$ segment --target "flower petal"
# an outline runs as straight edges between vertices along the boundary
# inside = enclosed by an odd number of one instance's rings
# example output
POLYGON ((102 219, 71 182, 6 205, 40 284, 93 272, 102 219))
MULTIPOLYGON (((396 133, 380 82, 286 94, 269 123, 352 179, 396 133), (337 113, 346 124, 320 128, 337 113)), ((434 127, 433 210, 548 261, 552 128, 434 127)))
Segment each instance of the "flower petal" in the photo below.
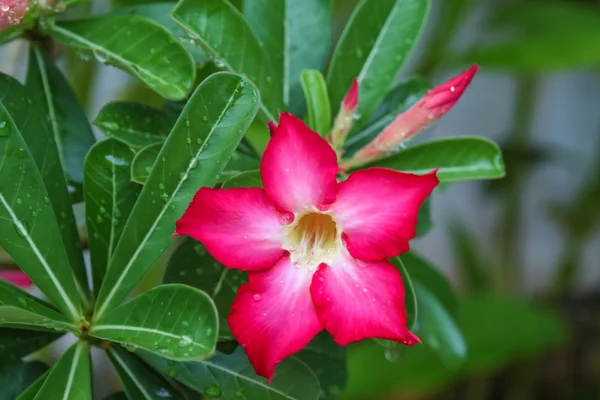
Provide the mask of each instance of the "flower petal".
POLYGON ((19 287, 26 289, 31 287, 32 283, 31 279, 23 272, 19 270, 14 270, 0 269, 0 279, 4 279, 10 282, 19 287))
POLYGON ((352 173, 347 181, 341 183, 338 188, 338 197, 331 210, 341 227, 346 245, 353 257, 362 260, 377 260, 394 257, 409 250, 409 242, 416 234, 418 208, 439 182, 435 174, 437 170, 422 176, 410 174, 382 168, 371 168, 352 173))
POLYGON ((227 267, 243 270, 261 270, 273 266, 285 253, 281 244, 282 226, 279 215, 263 190, 258 188, 242 188, 220 189, 201 188, 197 193, 182 218, 177 221, 176 235, 187 235, 201 242, 215 259, 227 267))
POLYGON ((261 272, 250 272, 249 283, 241 286, 232 307, 232 311, 228 318, 229 325, 237 341, 243 346, 250 361, 258 374, 271 380, 277 364, 286 357, 297 352, 307 345, 312 338, 323 329, 316 315, 311 299, 309 289, 313 272, 308 269, 298 268, 291 264, 289 257, 283 257, 272 269, 261 272))
POLYGON ((338 167, 336 154, 326 141, 310 129, 299 119, 288 113, 281 114, 280 122, 264 153, 260 167, 264 188, 279 210, 295 212, 304 210, 330 203, 335 199, 337 186, 336 177, 338 167))
POLYGON ((314 275, 311 287, 311 295, 320 321, 338 344, 342 345, 368 338, 379 338, 397 341, 409 345, 413 345, 420 340, 406 328, 407 319, 404 301, 405 292, 399 271, 387 261, 371 261, 364 263, 353 259, 345 250, 337 260, 328 265, 322 264, 314 275))

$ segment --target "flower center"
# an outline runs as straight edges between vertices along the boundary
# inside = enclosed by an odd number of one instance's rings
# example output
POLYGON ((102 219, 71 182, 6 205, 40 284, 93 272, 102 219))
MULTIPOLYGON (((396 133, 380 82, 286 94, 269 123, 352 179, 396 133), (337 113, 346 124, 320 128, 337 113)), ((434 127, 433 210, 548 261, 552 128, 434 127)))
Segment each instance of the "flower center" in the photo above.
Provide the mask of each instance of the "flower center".
POLYGON ((284 246, 290 253, 292 263, 299 267, 306 267, 315 270, 321 263, 331 261, 338 249, 338 231, 336 223, 330 215, 317 212, 309 212, 300 216, 296 220, 289 228, 284 246))

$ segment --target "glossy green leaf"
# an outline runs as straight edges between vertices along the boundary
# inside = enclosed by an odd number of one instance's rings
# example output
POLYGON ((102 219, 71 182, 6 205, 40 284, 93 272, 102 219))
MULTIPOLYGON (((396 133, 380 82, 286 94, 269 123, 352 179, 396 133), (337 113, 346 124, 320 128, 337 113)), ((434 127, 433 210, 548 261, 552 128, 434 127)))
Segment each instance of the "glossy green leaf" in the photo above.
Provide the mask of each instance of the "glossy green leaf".
POLYGON ((233 301, 240 285, 247 282, 247 273, 237 270, 226 268, 216 261, 206 250, 204 246, 187 237, 170 257, 164 279, 164 283, 180 283, 189 285, 199 289, 210 295, 214 302, 218 312, 219 322, 219 338, 233 338, 227 322, 227 318, 233 301))
POLYGON ((33 400, 45 382, 47 378, 51 371, 51 369, 47 369, 45 373, 40 376, 23 391, 15 400, 33 400))
POLYGON ((259 170, 253 170, 249 171, 243 172, 233 176, 227 180, 223 184, 223 188, 243 187, 244 188, 258 187, 262 187, 262 179, 259 170))
POLYGON ((107 274, 97 300, 95 318, 99 318, 107 311, 116 307, 127 295, 151 267, 156 260, 174 241, 175 221, 183 215, 198 188, 213 185, 217 180, 229 158, 235 150, 258 110, 259 96, 257 89, 246 77, 228 73, 219 73, 213 75, 201 84, 189 101, 166 141, 132 212, 128 220, 109 266, 107 274))
POLYGON ((5 328, 0 328, 0 364, 10 362, 14 362, 23 357, 43 348, 61 335, 60 333, 52 332, 34 331, 21 329, 5 328))
POLYGON ((218 332, 218 316, 213 301, 206 293, 185 285, 172 284, 158 286, 138 296, 117 308, 107 313, 92 326, 90 335, 122 344, 132 349, 140 348, 170 359, 185 360, 205 359, 215 351, 218 332))
POLYGON ((161 110, 156 109, 141 103, 127 102, 112 102, 107 104, 102 108, 94 122, 103 132, 106 135, 114 138, 125 143, 134 149, 140 149, 151 144, 164 142, 176 121, 178 115, 161 110))
POLYGON ((0 326, 15 328, 23 328, 35 330, 50 330, 78 332, 79 328, 71 323, 67 322, 61 314, 45 305, 42 301, 22 290, 5 281, 0 279, 0 326))
POLYGON ((399 83, 390 90, 382 102, 365 124, 363 129, 358 132, 352 131, 345 143, 346 148, 344 155, 351 156, 358 150, 374 139, 388 125, 392 123, 397 116, 407 110, 426 94, 430 87, 429 83, 424 79, 417 77, 413 77, 399 83))
POLYGON ((2 104, 0 104, 0 153, 4 155, 0 163, 0 174, 3 178, 0 183, 0 245, 35 283, 54 303, 61 311, 73 321, 79 321, 81 314, 81 298, 78 292, 60 232, 59 227, 41 176, 32 155, 12 118, 2 104))
POLYGON ((26 87, 33 100, 43 104, 50 123, 51 132, 57 146, 61 163, 70 181, 81 183, 83 178, 84 159, 91 146, 95 143, 95 139, 90 124, 84 111, 66 79, 54 64, 49 55, 37 46, 31 46, 26 82, 26 87))
POLYGON ((504 177, 505 171, 501 151, 496 144, 486 139, 477 137, 457 137, 431 141, 423 144, 408 148, 394 155, 375 162, 368 166, 383 167, 416 174, 424 174, 438 167, 437 177, 442 182, 452 182, 479 179, 494 179, 504 177))
POLYGON ((262 400, 266 399, 277 400, 314 400, 318 399, 320 389, 317 377, 304 363, 294 358, 285 358, 277 367, 272 381, 270 385, 265 378, 256 375, 242 348, 238 347, 232 354, 218 353, 208 360, 201 362, 174 363, 148 353, 142 352, 141 357, 152 366, 161 372, 177 380, 185 385, 217 398, 228 399, 262 400))
POLYGON ((301 115, 304 110, 300 73, 304 69, 322 70, 327 62, 331 39, 332 4, 330 0, 285 0, 273 2, 262 0, 244 0, 243 5, 243 11, 245 19, 266 53, 268 60, 276 73, 277 79, 281 79, 283 84, 283 99, 293 114, 301 115))
POLYGON ((18 395, 24 391, 37 380, 44 375, 48 368, 45 364, 39 361, 34 361, 28 362, 18 361, 13 363, 0 364, 0 388, 3 388, 0 392, 0 400, 12 400, 16 399, 18 395))
POLYGON ((127 145, 114 139, 108 139, 94 145, 86 159, 84 174, 84 192, 86 219, 94 294, 98 293, 110 260, 122 233, 125 219, 130 213, 134 205, 140 190, 139 185, 130 181, 130 170, 134 154, 127 145))
POLYGON ((268 120, 274 120, 278 110, 284 110, 282 73, 274 70, 268 61, 264 50, 241 14, 227 0, 181 0, 172 12, 173 18, 187 31, 191 38, 201 45, 210 56, 215 59, 215 63, 229 71, 246 74, 256 85, 261 92, 261 109, 268 120))
POLYGON ((156 372, 143 362, 129 352, 116 346, 112 346, 107 350, 107 354, 115 369, 123 386, 123 388, 129 400, 158 400, 167 398, 172 399, 176 399, 178 394, 176 390, 156 372))
POLYGON ((331 109, 327 92, 327 88, 324 77, 319 71, 313 70, 303 70, 301 74, 301 82, 307 105, 307 123, 309 127, 324 137, 330 133, 332 121, 331 109))
POLYGON ((401 255, 400 257, 408 273, 413 281, 417 282, 427 289, 433 295, 437 298, 450 313, 454 317, 456 317, 458 302, 456 294, 446 277, 427 260, 412 251, 401 255))
POLYGON ((51 26, 49 33, 55 39, 84 52, 92 52, 98 61, 119 67, 144 81, 148 86, 164 97, 175 100, 185 99, 192 87, 196 73, 195 64, 191 56, 173 35, 159 24, 147 18, 137 15, 109 15, 87 19, 63 22, 51 26))
POLYGON ((347 364, 346 360, 347 352, 346 348, 335 343, 333 339, 329 333, 323 331, 316 336, 302 351, 296 353, 294 357, 302 361, 316 373, 322 390, 326 398, 330 398, 339 394, 344 390, 347 384, 347 364))
POLYGON ((446 308, 435 295, 419 282, 415 281, 413 283, 417 297, 419 310, 418 327, 418 335, 424 344, 434 349, 443 362, 450 368, 458 368, 465 359, 467 350, 467 345, 463 336, 454 319, 446 308))
POLYGON ((417 217, 417 221, 416 236, 418 237, 426 235, 434 226, 431 215, 431 197, 429 197, 420 205, 417 217))
POLYGON ((334 52, 327 76, 330 103, 336 113, 354 78, 358 78, 360 85, 360 91, 358 111, 358 126, 365 122, 385 97, 395 80, 397 74, 408 58, 427 18, 429 4, 429 0, 363 0, 356 8, 343 32, 334 52))
POLYGON ((50 373, 34 399, 41 400, 92 400, 91 388, 90 361, 89 347, 87 343, 80 341, 71 346, 51 369, 50 373))
POLYGON ((141 184, 145 184, 159 155, 164 143, 155 143, 143 147, 135 156, 131 164, 131 170, 130 172, 132 181, 141 184))

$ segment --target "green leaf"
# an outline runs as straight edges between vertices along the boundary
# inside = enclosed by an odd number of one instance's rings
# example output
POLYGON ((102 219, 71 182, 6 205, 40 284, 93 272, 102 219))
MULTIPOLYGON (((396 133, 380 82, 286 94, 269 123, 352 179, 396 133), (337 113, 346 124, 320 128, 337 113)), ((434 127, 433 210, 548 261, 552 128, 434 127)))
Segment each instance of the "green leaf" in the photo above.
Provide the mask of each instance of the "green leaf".
MULTIPOLYGON (((25 89, 34 101, 34 113, 42 114, 42 120, 25 125, 22 129, 23 136, 40 170, 60 228, 71 267, 75 274, 77 287, 84 302, 85 308, 89 307, 88 300, 89 294, 88 283, 79 232, 69 197, 65 181, 65 176, 61 176, 64 170, 67 180, 77 185, 82 183, 84 158, 95 139, 86 115, 66 79, 54 65, 52 59, 42 50, 35 46, 31 46, 25 89)), ((40 116, 29 116, 32 121, 40 116)))
POLYGON ((327 91, 327 87, 323 76, 319 71, 313 70, 303 70, 301 74, 301 82, 307 104, 307 118, 309 127, 324 137, 328 135, 331 129, 332 120, 331 111, 327 91))
POLYGON ((186 98, 192 87, 196 73, 195 64, 191 56, 176 38, 159 24, 139 15, 109 15, 87 19, 62 22, 51 26, 49 33, 52 37, 70 46, 85 52, 92 52, 99 62, 116 66, 143 80, 149 87, 168 99, 179 100, 186 98))
POLYGON ((37 394, 36 398, 47 400, 92 400, 91 390, 90 359, 88 343, 79 341, 69 348, 52 368, 50 373, 37 394))
POLYGON ((284 359, 276 368, 272 382, 269 384, 265 378, 256 375, 242 348, 238 347, 232 354, 218 353, 206 361, 200 362, 174 363, 148 353, 143 352, 139 355, 153 367, 189 387, 200 391, 206 394, 220 394, 214 397, 226 399, 243 398, 247 400, 261 400, 265 399, 278 400, 317 400, 320 390, 318 380, 314 373, 302 362, 292 357, 284 359))
POLYGON ((127 295, 147 272, 160 255, 174 242, 175 221, 184 213, 198 188, 213 185, 217 180, 229 157, 234 151, 257 112, 259 96, 255 86, 245 77, 228 73, 219 73, 213 75, 202 83, 190 99, 164 145, 145 185, 128 220, 113 256, 97 300, 95 318, 100 318, 107 311, 116 307, 127 295))
POLYGON ((206 293, 185 285, 172 284, 158 286, 138 296, 104 315, 91 328, 90 335, 100 338, 120 343, 132 349, 140 348, 171 359, 182 360, 193 360, 206 358, 214 352, 218 333, 218 316, 213 302, 206 293))
POLYGON ((0 183, 0 245, 35 283, 71 321, 79 321, 81 314, 81 301, 65 249, 57 221, 42 179, 32 155, 12 118, 2 104, 0 104, 0 154, 4 155, 0 163, 0 173, 3 177, 0 183))
POLYGON ((181 0, 173 10, 172 16, 205 51, 214 59, 216 64, 229 71, 246 74, 256 85, 261 93, 261 109, 268 120, 276 120, 277 110, 284 109, 282 73, 274 70, 268 61, 264 50, 241 14, 227 0, 181 0))
POLYGON ((434 224, 432 220, 431 213, 431 197, 429 197, 420 205, 417 217, 418 223, 417 221, 416 236, 419 237, 424 236, 433 228, 434 224))
POLYGON ((26 88, 35 101, 43 104, 50 123, 51 132, 58 150, 61 163, 70 181, 81 183, 83 179, 83 170, 85 156, 95 141, 93 133, 85 112, 79 103, 74 93, 66 79, 53 63, 52 58, 38 47, 31 46, 26 82, 26 88))
POLYGON ((347 384, 347 365, 346 358, 347 352, 346 348, 336 344, 331 336, 327 332, 323 331, 316 336, 304 349, 294 356, 302 361, 316 373, 322 390, 327 398, 340 394, 345 388, 347 384))
POLYGON ((164 143, 155 143, 146 146, 139 151, 135 156, 131 164, 131 180, 139 184, 145 184, 159 155, 164 143))
POLYGON ((287 0, 272 2, 266 2, 262 0, 245 0, 243 6, 243 13, 248 24, 263 48, 277 76, 283 83, 283 99, 293 114, 300 115, 304 112, 304 104, 300 79, 302 69, 322 70, 327 60, 331 41, 332 4, 330 0, 287 0))
POLYGON ((463 362, 466 356, 467 349, 467 345, 463 336, 454 319, 446 308, 433 293, 417 281, 413 281, 418 301, 419 312, 418 325, 418 335, 425 345, 433 348, 444 363, 450 368, 458 368, 463 362))
POLYGON ((39 361, 35 361, 27 362, 19 361, 14 363, 0 364, 0 386, 2 389, 0 392, 0 400, 12 400, 16 399, 18 395, 24 391, 46 372, 49 368, 45 364, 39 361))
POLYGON ((21 25, 10 25, 1 30, 0 31, 0 45, 8 43, 20 37, 26 28, 21 25))
POLYGON ((104 400, 129 400, 125 393, 123 392, 117 392, 105 398, 104 400))
POLYGON ((424 287, 436 297, 450 313, 454 317, 456 317, 458 302, 456 294, 446 277, 428 261, 412 251, 401 255, 400 257, 412 281, 417 282, 424 287))
POLYGON ((97 295, 105 275, 108 264, 119 240, 124 226, 124 220, 131 212, 140 190, 140 186, 130 181, 130 170, 134 154, 127 145, 114 139, 107 139, 96 144, 90 151, 86 159, 84 174, 84 193, 86 218, 94 293, 97 295))
POLYGON ((455 258, 455 264, 458 270, 461 283, 466 290, 473 292, 483 292, 491 288, 491 269, 485 269, 486 264, 483 260, 483 257, 478 247, 478 243, 473 235, 463 223, 456 221, 450 227, 450 237, 452 244, 452 248, 455 258))
POLYGON ((61 334, 53 332, 47 332, 8 328, 0 328, 0 365, 9 362, 14 362, 27 355, 41 349, 58 338, 61 334))
POLYGON ((351 156, 361 148, 373 140, 387 126, 392 123, 397 116, 407 110, 421 99, 431 87, 427 81, 419 77, 413 77, 399 83, 389 91, 383 101, 365 124, 364 128, 358 132, 352 131, 349 137, 345 143, 346 148, 344 156, 351 156))
POLYGON ((457 137, 453 138, 435 140, 403 150, 396 154, 373 163, 368 166, 383 167, 416 174, 424 174, 438 167, 437 177, 442 182, 453 182, 466 180, 502 178, 505 174, 504 164, 499 147, 491 141, 483 138, 475 137, 457 137))
POLYGON ((336 113, 354 78, 358 77, 360 84, 359 106, 357 112, 359 126, 366 121, 384 98, 393 84, 397 74, 408 58, 427 18, 429 4, 429 0, 363 0, 356 8, 343 32, 334 52, 327 76, 330 103, 336 113))
POLYGON ((261 187, 262 189, 262 179, 259 170, 253 170, 249 171, 243 172, 233 176, 224 182, 222 186, 223 188, 244 187, 242 188, 261 187))
POLYGON ((0 326, 15 328, 25 328, 35 330, 50 330, 80 332, 78 327, 66 321, 62 315, 49 307, 40 300, 20 289, 5 281, 0 279, 0 326))
POLYGON ((46 380, 52 369, 47 369, 45 373, 44 373, 26 388, 15 400, 34 400, 34 399, 46 380))
POLYGON ((102 108, 94 122, 103 132, 106 135, 114 138, 125 143, 134 149, 141 149, 151 144, 164 142, 176 121, 178 115, 161 110, 156 109, 141 103, 127 102, 112 102, 107 104, 102 108))
POLYGON ((218 311, 219 323, 219 338, 234 338, 226 321, 233 301, 240 285, 247 282, 247 273, 237 270, 226 268, 216 261, 206 250, 204 246, 190 238, 186 238, 170 257, 164 279, 164 283, 180 283, 189 285, 208 293, 213 300, 218 311))
POLYGON ((128 352, 115 346, 112 346, 107 349, 107 354, 117 373, 129 400, 158 400, 166 398, 175 399, 178 394, 176 390, 156 372, 139 359, 128 352))

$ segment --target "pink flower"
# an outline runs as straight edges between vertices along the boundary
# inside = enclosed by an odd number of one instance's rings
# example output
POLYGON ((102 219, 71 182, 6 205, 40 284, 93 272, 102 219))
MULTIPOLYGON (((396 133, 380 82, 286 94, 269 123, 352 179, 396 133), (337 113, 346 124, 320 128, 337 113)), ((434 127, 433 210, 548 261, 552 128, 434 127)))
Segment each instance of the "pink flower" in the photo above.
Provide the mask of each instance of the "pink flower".
POLYGON ((286 357, 302 349, 320 330, 327 329, 340 346, 367 338, 382 338, 414 345, 419 339, 407 329, 403 283, 398 270, 386 260, 409 250, 409 240, 415 237, 418 207, 439 183, 434 170, 424 177, 377 167, 356 172, 339 184, 336 179, 338 168, 336 154, 326 141, 289 113, 284 113, 268 145, 261 162, 261 172, 264 188, 200 189, 182 218, 177 223, 177 235, 188 235, 201 242, 215 259, 230 268, 250 271, 248 283, 240 287, 228 319, 233 334, 242 345, 257 373, 271 379, 277 364, 286 357))
POLYGON ((458 101, 471 82, 479 67, 475 65, 442 85, 436 87, 427 93, 423 98, 407 111, 397 116, 395 120, 388 126, 370 143, 356 153, 352 159, 344 163, 343 168, 347 169, 354 166, 364 164, 386 156, 391 152, 398 148, 403 141, 421 132, 448 112, 458 101))
POLYGON ((1 30, 11 25, 16 25, 21 23, 24 15, 28 9, 28 0, 0 0, 0 30, 1 30))
POLYGON ((0 269, 0 278, 8 281, 21 288, 26 289, 31 288, 32 282, 27 275, 23 272, 19 270, 13 269, 0 269))

